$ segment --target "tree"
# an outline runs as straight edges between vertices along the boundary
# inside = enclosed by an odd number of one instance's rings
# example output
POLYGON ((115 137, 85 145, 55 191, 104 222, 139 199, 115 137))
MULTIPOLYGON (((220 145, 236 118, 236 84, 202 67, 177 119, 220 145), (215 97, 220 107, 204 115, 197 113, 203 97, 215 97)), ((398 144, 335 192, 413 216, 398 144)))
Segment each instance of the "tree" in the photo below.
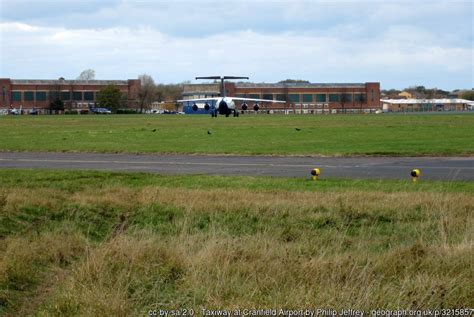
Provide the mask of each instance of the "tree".
POLYGON ((287 79, 285 80, 280 81, 277 83, 284 83, 282 84, 291 83, 311 83, 307 80, 295 79, 287 79))
MULTIPOLYGON (((186 82, 184 82, 180 84, 160 84, 156 86, 155 97, 156 95, 156 101, 163 102, 161 101, 170 102, 174 102, 177 100, 182 98, 183 89, 186 82)), ((178 111, 179 107, 179 103, 175 103, 175 110, 178 111)))
POLYGON ((157 91, 156 86, 153 79, 150 75, 144 74, 139 76, 140 83, 140 87, 138 93, 138 100, 140 109, 140 113, 142 113, 144 109, 148 109, 153 101, 155 101, 157 95, 157 91))
POLYGON ((346 89, 342 89, 342 91, 340 95, 340 102, 342 110, 342 113, 346 113, 346 110, 345 105, 351 102, 349 95, 346 89))
POLYGON ((474 102, 474 90, 465 90, 467 91, 463 91, 460 95, 462 99, 473 100, 474 102))
POLYGON ((355 101, 359 102, 359 107, 361 114, 362 112, 362 106, 365 104, 366 100, 366 95, 363 93, 359 93, 361 94, 355 95, 353 96, 357 96, 357 100, 355 101))
POLYGON ((108 108, 109 109, 113 112, 117 112, 117 111, 120 107, 122 98, 122 94, 119 88, 113 85, 107 85, 107 86, 100 90, 97 95, 97 100, 100 107, 108 108))
POLYGON ((426 89, 423 85, 417 85, 419 86, 414 85, 416 86, 411 86, 408 88, 404 90, 407 91, 415 91, 419 93, 425 93, 426 89))
POLYGON ((402 91, 395 89, 390 89, 388 90, 381 90, 381 93, 387 95, 397 95, 402 91))
POLYGON ((54 101, 50 102, 50 110, 53 111, 57 112, 58 111, 63 111, 64 109, 64 102, 58 98, 57 97, 54 101))
POLYGON ((183 85, 181 84, 161 84, 156 87, 156 92, 157 100, 160 101, 172 101, 176 100, 181 99, 182 94, 183 90, 183 85))
POLYGON ((440 89, 436 89, 435 97, 438 98, 445 98, 450 94, 449 91, 447 91, 440 89))
POLYGON ((90 80, 94 80, 95 78, 95 71, 91 69, 87 69, 81 72, 81 73, 77 79, 78 80, 86 80, 86 81, 90 80))
POLYGON ((49 93, 49 97, 50 105, 49 104, 50 113, 59 111, 63 111, 64 109, 64 103, 60 98, 60 92, 61 88, 60 85, 55 85, 53 89, 51 89, 49 93))

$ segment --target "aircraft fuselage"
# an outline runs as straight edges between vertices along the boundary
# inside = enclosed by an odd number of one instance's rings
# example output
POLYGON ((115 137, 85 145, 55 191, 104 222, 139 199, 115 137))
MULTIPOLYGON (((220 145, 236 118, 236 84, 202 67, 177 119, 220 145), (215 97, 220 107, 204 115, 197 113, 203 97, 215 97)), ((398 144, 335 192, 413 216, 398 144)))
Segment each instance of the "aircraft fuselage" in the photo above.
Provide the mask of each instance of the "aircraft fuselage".
POLYGON ((226 97, 222 97, 224 98, 219 98, 216 103, 216 107, 219 114, 224 115, 228 115, 235 111, 235 102, 231 99, 233 98, 226 97))

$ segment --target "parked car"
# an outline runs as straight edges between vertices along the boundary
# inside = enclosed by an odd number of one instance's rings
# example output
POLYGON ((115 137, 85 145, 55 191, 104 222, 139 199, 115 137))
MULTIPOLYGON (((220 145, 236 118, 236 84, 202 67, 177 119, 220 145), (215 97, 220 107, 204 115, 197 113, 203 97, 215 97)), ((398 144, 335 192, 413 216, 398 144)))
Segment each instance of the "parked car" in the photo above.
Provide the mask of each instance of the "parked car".
POLYGON ((110 114, 112 113, 109 109, 105 108, 92 108, 91 111, 92 112, 96 114, 110 114))
POLYGON ((29 111, 29 115, 37 115, 39 114, 39 110, 35 108, 34 108, 29 111))

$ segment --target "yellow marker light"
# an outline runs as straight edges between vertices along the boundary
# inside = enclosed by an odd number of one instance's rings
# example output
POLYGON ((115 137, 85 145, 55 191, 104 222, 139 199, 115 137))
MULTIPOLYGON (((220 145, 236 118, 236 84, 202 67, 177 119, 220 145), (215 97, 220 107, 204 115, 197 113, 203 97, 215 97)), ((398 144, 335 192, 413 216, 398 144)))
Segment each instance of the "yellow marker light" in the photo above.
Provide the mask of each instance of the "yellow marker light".
POLYGON ((311 172, 311 176, 312 174, 311 178, 313 181, 317 180, 317 179, 320 174, 320 169, 318 168, 314 168, 311 172))
POLYGON ((411 171, 412 181, 414 184, 417 180, 417 177, 421 176, 419 175, 421 174, 419 169, 414 169, 411 171))

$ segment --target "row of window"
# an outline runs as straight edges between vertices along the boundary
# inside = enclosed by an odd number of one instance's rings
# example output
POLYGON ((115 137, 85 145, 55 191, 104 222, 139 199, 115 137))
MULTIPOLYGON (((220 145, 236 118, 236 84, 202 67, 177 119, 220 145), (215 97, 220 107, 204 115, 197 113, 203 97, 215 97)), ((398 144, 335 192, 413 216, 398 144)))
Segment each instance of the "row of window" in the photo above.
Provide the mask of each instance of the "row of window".
MULTIPOLYGON (((89 91, 72 91, 74 92, 66 91, 62 91, 60 92, 49 92, 50 99, 53 100, 59 99, 63 101, 71 101, 71 97, 73 101, 93 101, 95 100, 94 96, 97 92, 89 91)), ((12 91, 12 100, 20 102, 23 101, 46 101, 48 97, 48 93, 45 91, 12 91)))
POLYGON ((352 103, 350 102, 364 103, 366 100, 366 94, 334 93, 332 94, 287 94, 289 95, 281 94, 262 94, 264 95, 256 94, 237 94, 237 97, 249 98, 258 99, 262 98, 263 99, 273 100, 286 101, 288 95, 288 101, 294 103, 299 103, 301 102, 306 103, 319 102, 317 103, 326 102, 339 102, 352 103))

